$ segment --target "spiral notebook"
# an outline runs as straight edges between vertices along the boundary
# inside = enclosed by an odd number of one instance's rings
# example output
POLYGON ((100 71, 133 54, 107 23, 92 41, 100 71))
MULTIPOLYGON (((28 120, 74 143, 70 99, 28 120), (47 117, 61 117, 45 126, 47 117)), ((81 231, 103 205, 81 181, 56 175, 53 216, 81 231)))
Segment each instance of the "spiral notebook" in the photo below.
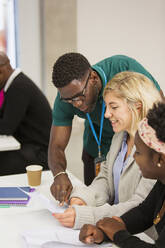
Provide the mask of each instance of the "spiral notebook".
POLYGON ((21 206, 26 206, 30 199, 30 196, 25 192, 31 192, 30 189, 30 187, 0 187, 0 204, 1 206, 6 205, 4 206, 8 205, 21 206))

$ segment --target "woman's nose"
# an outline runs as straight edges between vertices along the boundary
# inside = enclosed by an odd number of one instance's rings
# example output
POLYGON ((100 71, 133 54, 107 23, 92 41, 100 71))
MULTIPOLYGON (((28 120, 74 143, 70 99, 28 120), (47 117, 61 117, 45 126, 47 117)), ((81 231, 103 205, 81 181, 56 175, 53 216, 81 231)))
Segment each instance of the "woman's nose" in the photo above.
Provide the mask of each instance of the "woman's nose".
POLYGON ((112 114, 108 108, 106 108, 105 115, 104 113, 105 118, 109 118, 113 115, 112 114))

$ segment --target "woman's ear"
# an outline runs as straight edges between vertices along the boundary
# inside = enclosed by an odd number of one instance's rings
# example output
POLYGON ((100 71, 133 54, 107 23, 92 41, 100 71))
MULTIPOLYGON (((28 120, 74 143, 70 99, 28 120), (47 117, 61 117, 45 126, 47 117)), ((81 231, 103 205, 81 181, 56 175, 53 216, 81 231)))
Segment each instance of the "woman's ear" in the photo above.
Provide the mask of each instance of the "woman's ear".
POLYGON ((161 153, 160 154, 160 158, 159 163, 163 166, 165 166, 165 154, 161 153))
POLYGON ((141 110, 142 106, 142 104, 139 100, 135 105, 137 110, 141 110))

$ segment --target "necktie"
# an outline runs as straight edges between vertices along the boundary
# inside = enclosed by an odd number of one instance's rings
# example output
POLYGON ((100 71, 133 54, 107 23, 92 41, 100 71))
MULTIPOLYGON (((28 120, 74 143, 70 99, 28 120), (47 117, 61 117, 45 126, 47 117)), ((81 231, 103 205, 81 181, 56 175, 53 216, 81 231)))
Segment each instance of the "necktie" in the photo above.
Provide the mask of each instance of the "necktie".
POLYGON ((0 109, 2 107, 4 100, 4 92, 3 88, 0 92, 0 109))

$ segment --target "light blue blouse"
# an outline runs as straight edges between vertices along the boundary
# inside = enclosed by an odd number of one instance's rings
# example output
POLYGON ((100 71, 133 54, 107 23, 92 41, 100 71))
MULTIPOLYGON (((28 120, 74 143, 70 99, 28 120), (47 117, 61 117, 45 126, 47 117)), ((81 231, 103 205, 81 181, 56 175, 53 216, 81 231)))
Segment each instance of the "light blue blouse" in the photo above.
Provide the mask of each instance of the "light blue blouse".
POLYGON ((126 131, 124 134, 124 136, 120 151, 119 152, 114 163, 113 170, 114 185, 115 191, 115 195, 114 204, 118 204, 119 203, 118 192, 119 183, 121 174, 122 174, 124 168, 127 163, 129 157, 129 155, 125 161, 124 160, 124 159, 126 155, 128 147, 127 146, 127 142, 126 144, 127 140, 128 134, 126 131))

